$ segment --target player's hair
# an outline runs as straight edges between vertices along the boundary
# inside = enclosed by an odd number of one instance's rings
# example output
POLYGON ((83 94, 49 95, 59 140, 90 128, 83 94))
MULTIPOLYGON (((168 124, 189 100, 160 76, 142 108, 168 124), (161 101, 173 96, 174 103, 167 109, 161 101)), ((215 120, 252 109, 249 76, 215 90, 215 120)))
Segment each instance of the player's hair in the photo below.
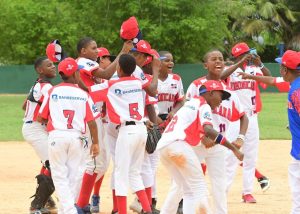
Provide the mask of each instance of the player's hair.
POLYGON ((136 67, 136 61, 134 57, 128 54, 122 54, 119 59, 119 65, 123 72, 129 76, 133 73, 136 67))
POLYGON ((36 71, 38 67, 40 67, 43 62, 44 61, 49 58, 45 57, 47 56, 44 56, 37 58, 34 63, 34 67, 36 71))
POLYGON ((143 55, 148 56, 148 54, 136 51, 132 50, 130 50, 129 53, 135 57, 140 56, 138 55, 143 55))
POLYGON ((219 49, 215 48, 212 49, 205 53, 205 55, 203 57, 203 63, 206 63, 210 54, 213 52, 217 51, 222 53, 219 49))
POLYGON ((64 81, 69 79, 69 76, 66 76, 63 72, 59 72, 60 75, 62 80, 64 80, 64 81))
POLYGON ((83 37, 85 38, 81 38, 77 44, 77 52, 80 53, 82 48, 83 48, 87 47, 89 43, 95 41, 93 38, 89 37, 83 37))
POLYGON ((171 52, 167 51, 159 51, 159 55, 161 56, 165 56, 167 54, 171 54, 171 52))

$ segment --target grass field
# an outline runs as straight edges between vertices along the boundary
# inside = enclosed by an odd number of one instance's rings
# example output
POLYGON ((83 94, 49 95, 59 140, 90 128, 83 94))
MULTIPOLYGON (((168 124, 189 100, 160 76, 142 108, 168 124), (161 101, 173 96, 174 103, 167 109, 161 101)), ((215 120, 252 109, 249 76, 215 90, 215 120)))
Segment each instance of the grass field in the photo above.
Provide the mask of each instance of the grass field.
MULTIPOLYGON (((263 139, 290 139, 290 134, 286 127, 288 123, 287 116, 286 108, 286 104, 287 94, 283 93, 262 93, 263 106, 263 110, 259 116, 260 138, 263 139)), ((21 107, 26 96, 24 95, 1 95, 0 98, 0 141, 22 141, 23 139, 21 131, 22 124, 22 120, 24 112, 21 107)))

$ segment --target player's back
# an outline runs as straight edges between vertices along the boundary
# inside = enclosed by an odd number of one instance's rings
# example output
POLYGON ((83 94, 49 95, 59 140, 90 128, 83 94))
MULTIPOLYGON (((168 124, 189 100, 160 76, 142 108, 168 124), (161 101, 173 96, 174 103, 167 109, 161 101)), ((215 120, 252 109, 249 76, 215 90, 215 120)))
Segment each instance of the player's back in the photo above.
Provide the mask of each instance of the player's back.
MULTIPOLYGON (((48 126, 49 131, 54 130, 52 129, 58 130, 79 131, 85 133, 85 122, 86 114, 88 106, 87 103, 93 101, 89 97, 87 93, 74 84, 65 83, 61 83, 50 90, 49 95, 49 103, 50 119, 49 117, 50 126, 48 126)), ((93 111, 97 111, 96 107, 93 111)))
POLYGON ((203 124, 209 121, 209 124, 211 124, 211 108, 201 96, 197 98, 193 98, 185 103, 178 111, 174 116, 169 124, 166 128, 164 132, 160 141, 164 143, 161 144, 167 144, 176 140, 184 140, 190 144, 194 146, 198 144, 204 133, 203 128, 203 124))

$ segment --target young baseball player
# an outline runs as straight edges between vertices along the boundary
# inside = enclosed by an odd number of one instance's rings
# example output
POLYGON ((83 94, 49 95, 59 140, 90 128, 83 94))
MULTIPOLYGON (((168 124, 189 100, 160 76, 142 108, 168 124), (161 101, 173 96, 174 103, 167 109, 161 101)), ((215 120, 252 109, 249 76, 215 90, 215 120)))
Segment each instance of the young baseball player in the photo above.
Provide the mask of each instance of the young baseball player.
MULTIPOLYGON (((48 134, 45 125, 37 122, 37 118, 40 107, 45 97, 48 92, 52 87, 51 81, 56 75, 56 69, 54 64, 46 57, 39 57, 34 64, 35 69, 38 74, 38 78, 35 83, 30 90, 28 97, 27 97, 23 108, 25 111, 24 120, 23 118, 24 123, 22 129, 22 133, 24 138, 33 148, 41 161, 43 165, 39 175, 38 180, 39 189, 45 188, 41 186, 48 185, 44 182, 39 182, 48 179, 51 183, 50 171, 50 167, 48 155, 48 144, 47 146, 48 134), (43 175, 49 177, 42 180, 39 178, 43 175)), ((47 209, 43 207, 53 191, 48 196, 46 192, 43 193, 37 189, 34 199, 31 203, 30 213, 35 213, 39 211, 43 212, 47 209)), ((55 205, 54 201, 50 198, 50 206, 49 208, 54 209, 55 205)))
POLYGON ((276 61, 281 64, 280 68, 280 72, 284 80, 285 81, 290 83, 291 87, 288 94, 288 112, 289 126, 292 137, 292 145, 291 152, 292 160, 289 166, 288 170, 290 187, 292 194, 292 203, 291 214, 295 214, 300 213, 300 158, 300 119, 299 114, 300 116, 300 52, 293 51, 288 49, 281 58, 277 58, 276 61))
MULTIPOLYGON (((256 81, 252 80, 244 80, 239 76, 239 72, 243 72, 258 75, 270 76, 270 72, 263 64, 257 54, 250 54, 250 49, 246 43, 237 43, 232 49, 232 54, 236 61, 236 64, 226 69, 222 72, 221 79, 224 79, 231 89, 236 92, 247 115, 249 119, 249 124, 244 143, 243 150, 245 157, 243 161, 243 187, 242 198, 245 203, 256 203, 256 201, 252 194, 254 177, 258 151, 259 135, 259 129, 258 125, 257 114, 261 109, 261 101, 259 97, 259 92, 256 81)), ((232 183, 234 176, 235 169, 237 165, 237 160, 233 157, 227 159, 227 164, 232 167, 227 167, 228 187, 232 183)), ((238 130, 238 123, 231 124, 229 133, 233 136, 227 136, 232 139, 238 134, 235 130, 238 130)))
POLYGON ((95 101, 106 101, 108 117, 111 123, 115 124, 115 129, 118 129, 118 135, 115 148, 114 163, 114 179, 115 193, 117 201, 117 210, 113 210, 113 213, 126 214, 127 212, 127 202, 128 186, 136 193, 138 198, 141 203, 143 209, 143 213, 152 213, 150 205, 143 184, 140 172, 145 150, 145 146, 147 134, 146 127, 142 120, 144 116, 145 102, 145 98, 143 93, 143 89, 145 86, 141 80, 136 78, 132 75, 136 68, 136 61, 132 56, 125 54, 120 56, 117 71, 119 79, 114 80, 110 80, 106 83, 90 87, 90 93, 95 101))
MULTIPOLYGON (((112 76, 116 69, 117 60, 113 62, 104 69, 100 68, 98 63, 96 62, 98 58, 98 53, 99 53, 96 42, 90 37, 86 37, 79 40, 77 47, 78 54, 77 63, 82 67, 80 70, 80 77, 81 79, 79 83, 80 87, 86 90, 90 86, 96 84, 99 79, 108 79, 112 76)), ((87 153, 84 158, 87 160, 87 168, 84 173, 82 179, 82 183, 79 195, 77 201, 77 206, 85 210, 89 210, 89 202, 91 193, 96 179, 98 175, 102 177, 108 166, 108 157, 102 155, 107 153, 104 146, 101 156, 96 158, 96 167, 94 161, 87 153), (101 160, 107 160, 105 161, 100 164, 101 160)), ((123 47, 119 55, 123 53, 127 53, 133 46, 131 41, 127 41, 123 43, 123 47)), ((88 128, 84 137, 86 137, 90 146, 91 142, 89 130, 88 128)), ((100 119, 97 119, 98 124, 102 127, 100 119)), ((102 133, 101 129, 98 131, 102 133)), ((105 143, 102 140, 101 143, 105 143)))
POLYGON ((177 209, 177 205, 182 196, 181 194, 173 194, 176 192, 183 193, 183 213, 209 213, 207 198, 207 190, 202 171, 199 159, 194 151, 193 147, 204 146, 208 148, 220 144, 232 150, 239 159, 243 158, 242 154, 235 146, 228 142, 224 136, 213 129, 212 118, 212 110, 221 104, 222 100, 230 98, 230 93, 226 91, 223 84, 219 81, 209 80, 204 83, 200 88, 199 93, 200 97, 196 97, 186 102, 182 108, 175 114, 163 133, 162 137, 158 144, 158 150, 160 150, 160 155, 162 163, 166 166, 174 180, 172 188, 161 210, 161 214, 165 214, 176 213, 177 209), (205 137, 212 140, 203 140, 205 137))
MULTIPOLYGON (((159 213, 159 211, 156 207, 156 183, 155 185, 156 177, 156 170, 158 165, 159 159, 158 153, 155 150, 151 155, 146 152, 142 166, 141 174, 145 188, 152 210, 153 214, 159 213)), ((145 118, 148 123, 150 121, 152 126, 157 124, 157 99, 153 97, 146 95, 146 101, 145 118)), ((153 56, 147 56, 147 61, 142 64, 138 64, 138 66, 142 66, 142 68, 146 78, 148 78, 151 82, 153 71, 153 56)), ((141 205, 136 197, 133 202, 129 206, 134 212, 141 213, 142 209, 141 205)), ((159 55, 155 49, 151 49, 152 54, 156 56, 158 59, 163 60, 159 55)))
POLYGON ((94 119, 100 115, 88 94, 77 86, 79 79, 78 65, 74 59, 68 57, 59 63, 58 68, 59 74, 64 82, 50 89, 39 111, 39 121, 48 121, 47 125, 47 129, 49 133, 48 142, 48 146, 49 160, 51 164, 52 175, 58 198, 60 202, 60 213, 72 214, 83 213, 82 209, 75 207, 76 187, 78 169, 83 153, 83 146, 81 140, 82 133, 85 133, 87 122, 92 138, 92 144, 90 154, 94 157, 98 155, 99 151, 97 127, 94 119))
MULTIPOLYGON (((94 168, 94 172, 97 172, 98 167, 101 170, 97 173, 97 177, 94 186, 90 209, 91 213, 99 213, 100 211, 99 202, 100 204, 100 190, 105 173, 109 165, 110 156, 109 149, 105 135, 106 135, 106 127, 107 123, 106 112, 106 106, 104 102, 99 102, 95 104, 100 111, 101 109, 101 118, 96 120, 97 123, 99 139, 102 139, 98 142, 101 144, 101 148, 99 156, 96 157, 96 168, 93 160, 89 161, 90 165, 94 168)), ((108 50, 101 46, 98 50, 98 57, 97 61, 100 68, 105 69, 114 61, 116 57, 110 54, 108 50)), ((96 79, 95 82, 100 83, 107 81, 103 79, 96 79)))
MULTIPOLYGON (((212 187, 212 194, 214 201, 214 213, 227 213, 227 204, 226 181, 226 169, 225 164, 226 150, 222 147, 217 145, 213 148, 209 149, 202 147, 198 147, 195 149, 200 158, 201 162, 205 161, 206 162, 212 187)), ((212 121, 214 128, 226 137, 229 124, 233 121, 238 121, 241 125, 238 131, 239 135, 235 136, 236 138, 232 140, 237 147, 239 142, 243 143, 248 124, 248 120, 237 96, 234 92, 231 92, 231 97, 227 100, 223 100, 221 104, 212 111, 212 121)), ((220 77, 225 65, 222 53, 219 50, 215 49, 206 53, 204 57, 204 67, 208 71, 207 75, 194 80, 189 87, 187 91, 186 99, 190 100, 191 98, 199 96, 198 92, 200 88, 206 81, 211 80, 220 81, 220 77)))

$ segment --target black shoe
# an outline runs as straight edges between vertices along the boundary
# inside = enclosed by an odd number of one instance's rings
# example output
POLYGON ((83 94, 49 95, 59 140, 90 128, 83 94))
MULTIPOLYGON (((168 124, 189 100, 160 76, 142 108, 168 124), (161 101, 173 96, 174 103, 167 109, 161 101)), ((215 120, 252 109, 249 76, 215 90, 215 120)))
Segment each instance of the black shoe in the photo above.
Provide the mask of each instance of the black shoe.
POLYGON ((155 214, 159 214, 160 212, 160 210, 156 209, 157 199, 156 198, 152 198, 152 207, 151 205, 152 213, 155 214))
POLYGON ((258 181, 260 185, 263 192, 267 191, 269 189, 270 185, 270 180, 266 177, 264 176, 260 178, 259 177, 258 181))
POLYGON ((183 199, 181 199, 181 202, 180 200, 179 204, 177 211, 177 214, 183 214, 183 199))

